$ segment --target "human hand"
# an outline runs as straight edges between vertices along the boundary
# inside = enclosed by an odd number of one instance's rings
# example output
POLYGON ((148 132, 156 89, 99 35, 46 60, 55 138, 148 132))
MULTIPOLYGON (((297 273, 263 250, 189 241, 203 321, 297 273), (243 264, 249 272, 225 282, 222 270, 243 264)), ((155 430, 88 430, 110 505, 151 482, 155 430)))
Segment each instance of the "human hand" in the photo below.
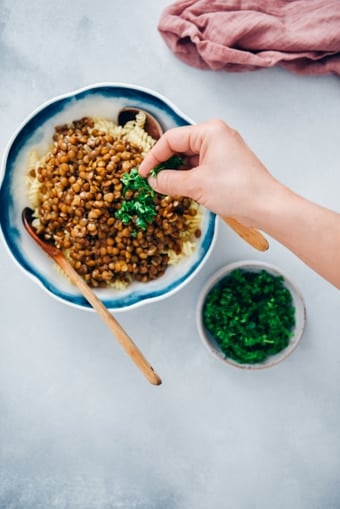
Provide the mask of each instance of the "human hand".
POLYGON ((140 166, 139 173, 146 178, 153 167, 165 161, 174 154, 182 154, 189 169, 181 170, 163 170, 154 178, 149 176, 149 183, 159 193, 171 195, 180 195, 190 197, 212 211, 222 216, 232 216, 237 218, 245 224, 256 226, 257 211, 261 204, 261 200, 267 199, 270 188, 278 184, 259 160, 246 144, 240 135, 221 120, 211 120, 201 124, 170 129, 162 136, 146 156, 140 166))
POLYGON ((149 178, 150 185, 158 192, 170 195, 180 195, 190 197, 222 217, 234 217, 247 226, 252 226, 265 232, 288 248, 316 272, 340 289, 340 274, 338 260, 338 255, 340 248, 340 214, 312 202, 297 194, 274 178, 250 149, 238 133, 220 120, 212 120, 201 124, 170 129, 159 140, 145 157, 139 169, 141 175, 146 178, 153 168, 176 154, 183 155, 189 168, 185 170, 163 170, 154 178, 149 178))

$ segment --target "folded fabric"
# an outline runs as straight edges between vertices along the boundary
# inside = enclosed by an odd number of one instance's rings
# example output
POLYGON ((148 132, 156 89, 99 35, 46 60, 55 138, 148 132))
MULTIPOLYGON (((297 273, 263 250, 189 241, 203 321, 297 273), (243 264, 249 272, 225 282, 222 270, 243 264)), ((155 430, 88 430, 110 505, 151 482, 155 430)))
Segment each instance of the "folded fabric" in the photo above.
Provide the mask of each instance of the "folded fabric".
POLYGON ((340 75, 340 0, 180 0, 166 8, 160 17, 158 29, 171 51, 185 63, 198 68, 229 71, 247 71, 279 65, 299 74, 319 74, 334 73, 340 75))

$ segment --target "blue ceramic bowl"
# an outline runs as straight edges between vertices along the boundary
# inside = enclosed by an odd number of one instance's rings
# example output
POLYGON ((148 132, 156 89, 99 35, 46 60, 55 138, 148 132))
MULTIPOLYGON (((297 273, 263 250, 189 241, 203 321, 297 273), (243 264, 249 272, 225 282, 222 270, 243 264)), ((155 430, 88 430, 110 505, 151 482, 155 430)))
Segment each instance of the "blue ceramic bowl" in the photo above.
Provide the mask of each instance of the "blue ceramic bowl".
MULTIPOLYGON (((1 205, 0 214, 0 221, 3 239, 10 254, 18 266, 50 295, 67 304, 84 309, 92 309, 76 288, 57 270, 54 263, 29 236, 23 227, 21 216, 23 208, 29 205, 25 187, 25 177, 27 170, 27 156, 32 147, 38 147, 42 151, 47 150, 55 126, 86 116, 101 116, 115 120, 121 107, 132 106, 146 110, 157 117, 164 129, 192 124, 193 122, 166 98, 157 93, 142 87, 120 83, 105 83, 91 86, 55 98, 42 105, 23 122, 10 141, 3 159, 0 178, 1 185, 0 194, 1 205)), ((168 297, 186 285, 198 272, 211 252, 216 234, 216 216, 203 208, 202 235, 192 256, 185 257, 176 265, 169 267, 164 275, 155 281, 144 283, 133 283, 124 290, 108 289, 95 290, 97 294, 108 308, 116 311, 129 309, 168 297)))

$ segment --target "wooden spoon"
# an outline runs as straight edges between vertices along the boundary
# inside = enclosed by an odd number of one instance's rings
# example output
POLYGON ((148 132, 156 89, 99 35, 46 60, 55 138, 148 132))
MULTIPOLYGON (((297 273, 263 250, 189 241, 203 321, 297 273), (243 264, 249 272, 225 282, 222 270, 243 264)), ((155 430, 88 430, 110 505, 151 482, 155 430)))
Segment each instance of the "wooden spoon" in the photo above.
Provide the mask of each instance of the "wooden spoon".
POLYGON ((76 272, 64 256, 62 252, 53 245, 46 242, 39 237, 35 229, 32 225, 32 209, 26 207, 22 213, 22 218, 25 228, 29 234, 50 257, 58 264, 69 279, 80 291, 85 298, 92 306, 114 335, 123 348, 151 384, 157 385, 161 385, 161 380, 135 344, 125 331, 87 284, 83 278, 76 272))
POLYGON ((239 236, 249 244, 256 249, 260 251, 266 251, 269 247, 269 243, 267 239, 263 235, 260 231, 254 228, 246 226, 241 223, 233 217, 224 217, 224 216, 220 218, 222 218, 224 222, 230 226, 239 236))
MULTIPOLYGON (((257 250, 261 251, 265 251, 269 248, 269 244, 267 240, 260 231, 254 228, 246 226, 241 223, 233 217, 222 217, 223 221, 227 224, 244 240, 257 250)), ((146 116, 146 122, 144 128, 149 135, 156 140, 158 140, 164 132, 161 126, 155 117, 148 112, 139 108, 133 107, 125 107, 119 111, 117 119, 119 125, 123 125, 127 122, 135 119, 138 112, 143 112, 146 116)))

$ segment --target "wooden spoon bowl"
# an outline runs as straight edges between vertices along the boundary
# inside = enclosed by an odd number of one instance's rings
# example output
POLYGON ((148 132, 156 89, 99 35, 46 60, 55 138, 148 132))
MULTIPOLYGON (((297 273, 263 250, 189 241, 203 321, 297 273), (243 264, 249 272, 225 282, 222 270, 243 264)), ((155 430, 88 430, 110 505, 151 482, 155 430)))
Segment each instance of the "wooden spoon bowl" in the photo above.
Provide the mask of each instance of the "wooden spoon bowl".
POLYGON ((145 130, 153 139, 158 140, 163 133, 163 129, 157 119, 152 115, 146 111, 139 108, 133 107, 125 107, 120 110, 118 114, 117 121, 118 125, 124 125, 131 120, 135 120, 136 116, 139 112, 143 112, 146 116, 146 121, 144 127, 145 130))

